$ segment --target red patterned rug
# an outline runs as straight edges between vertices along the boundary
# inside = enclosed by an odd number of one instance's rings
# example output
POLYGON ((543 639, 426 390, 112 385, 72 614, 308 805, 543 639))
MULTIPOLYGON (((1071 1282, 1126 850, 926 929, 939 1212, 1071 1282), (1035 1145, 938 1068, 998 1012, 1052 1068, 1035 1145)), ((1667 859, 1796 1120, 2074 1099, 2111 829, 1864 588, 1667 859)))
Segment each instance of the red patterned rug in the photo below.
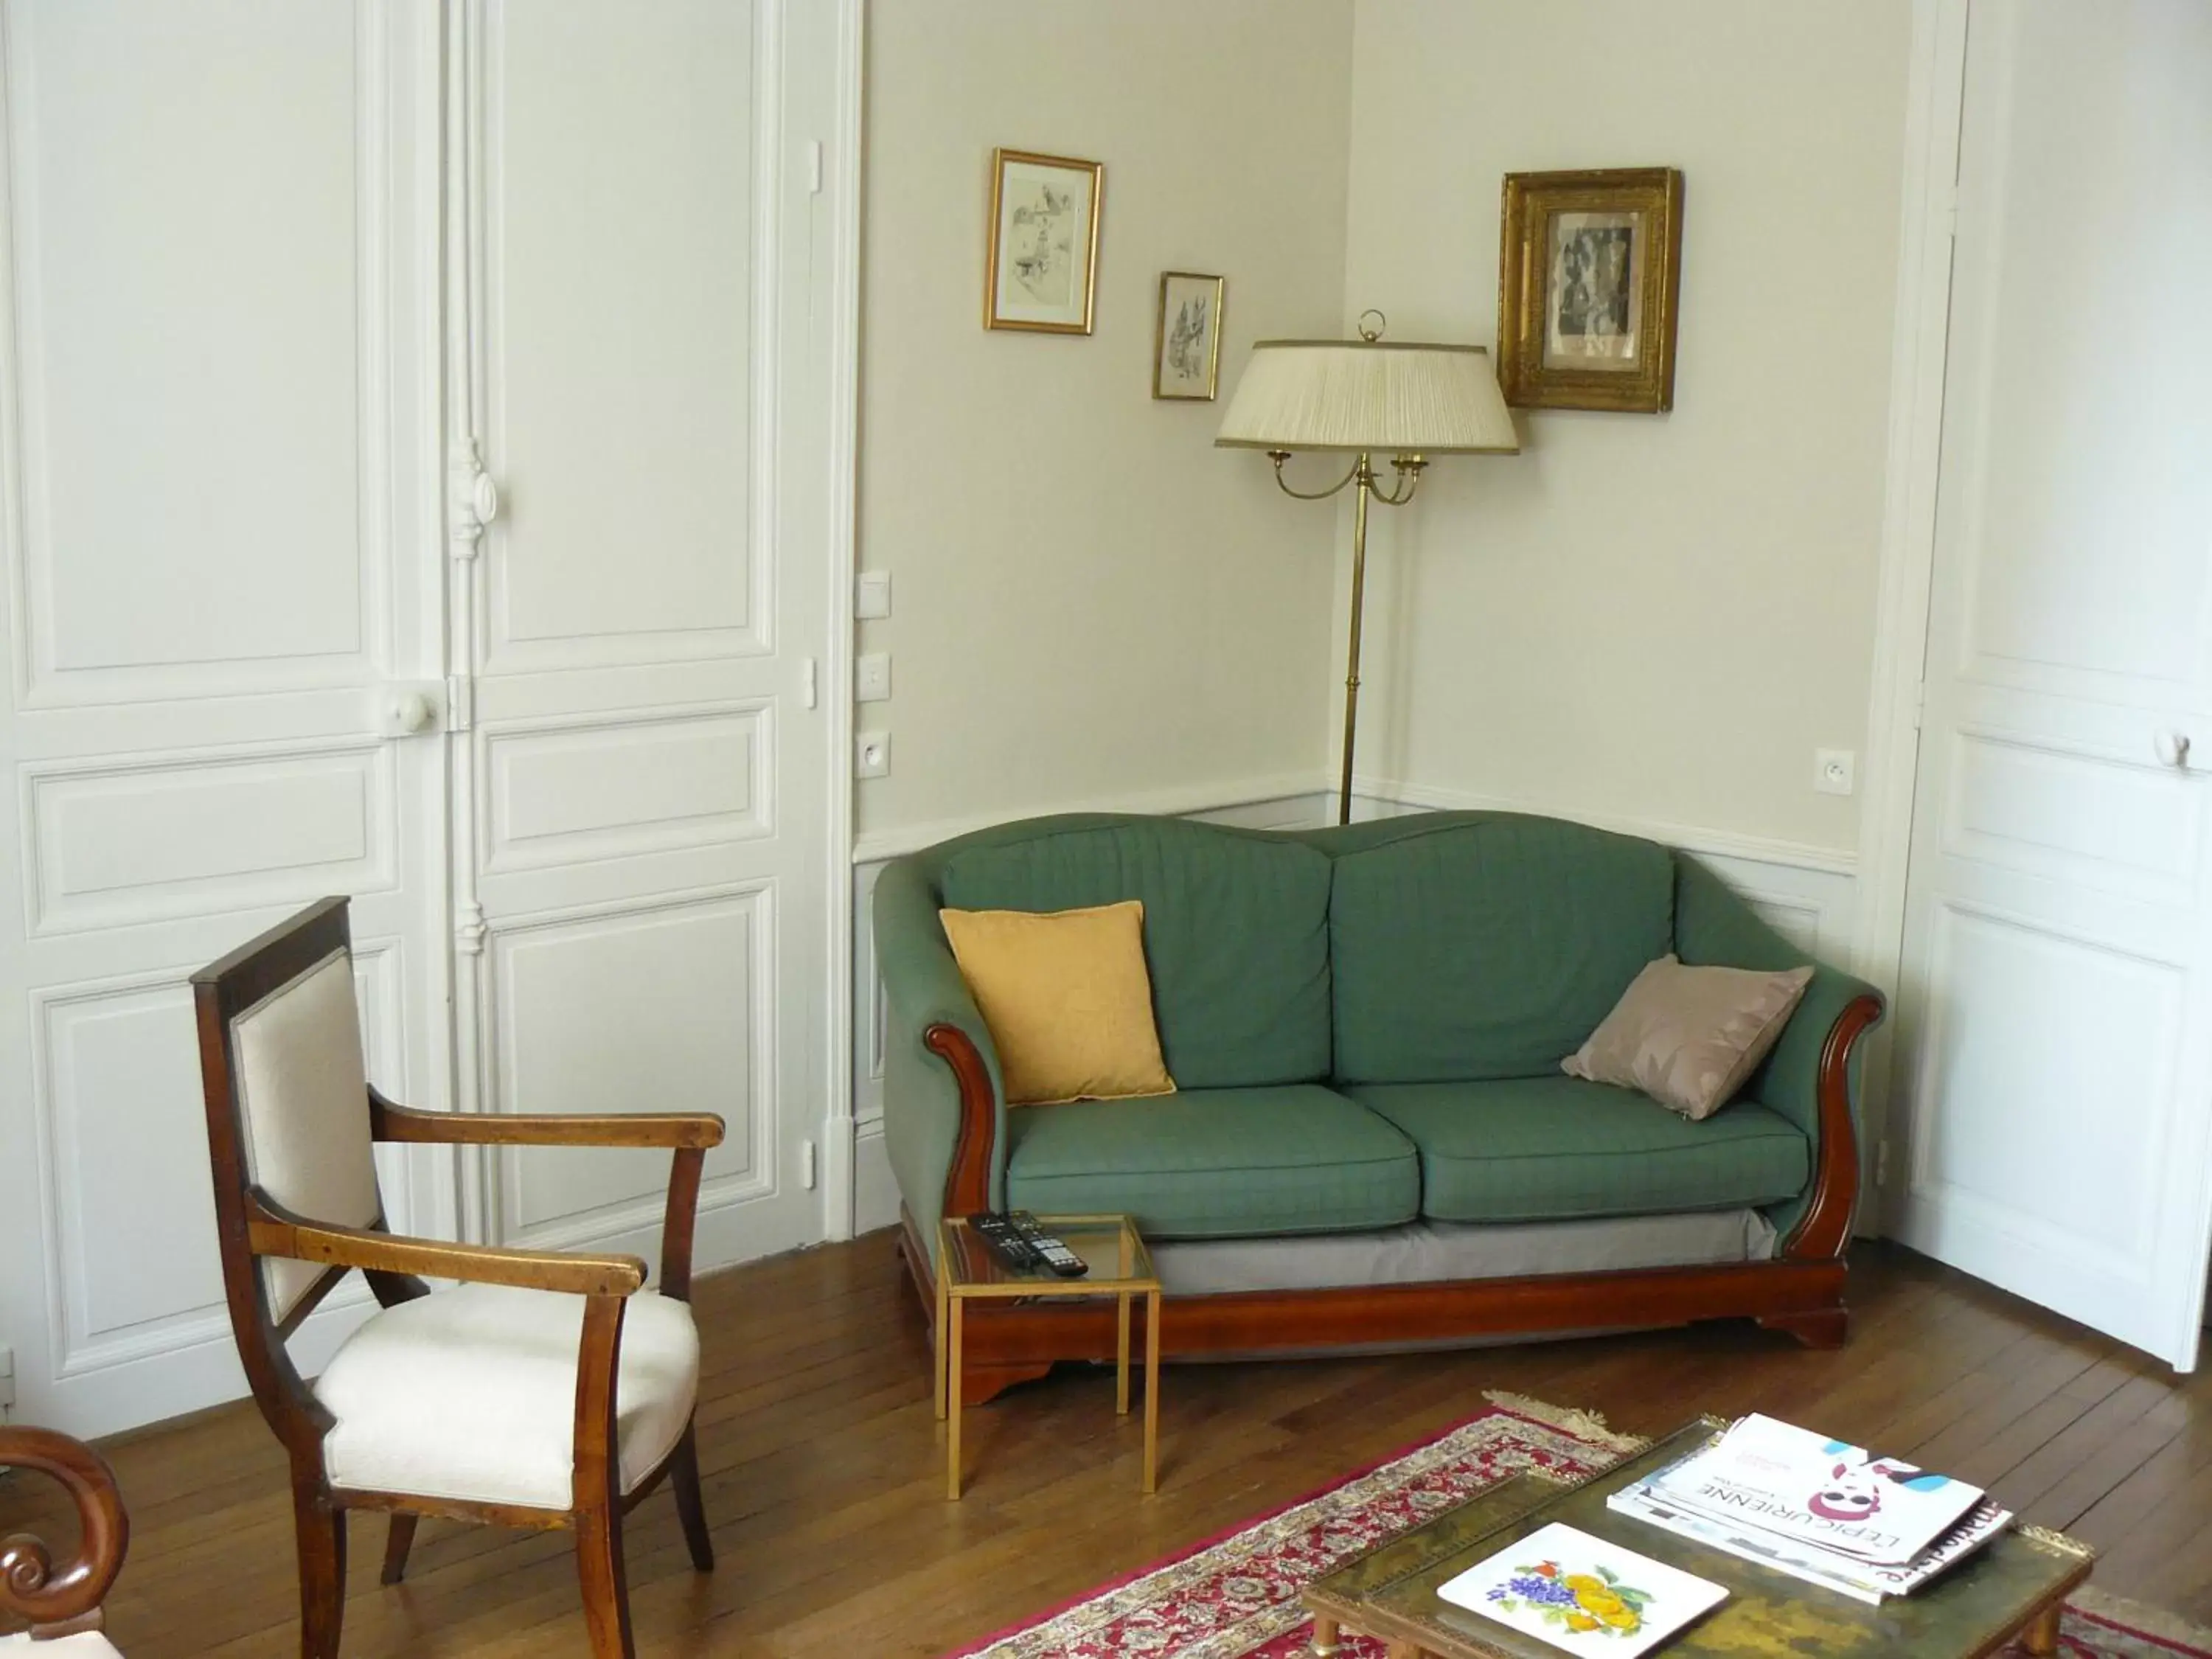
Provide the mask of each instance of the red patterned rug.
MULTIPOLYGON (((1594 1473, 1643 1443, 1612 1432, 1595 1417, 1495 1393, 1487 1409, 1462 1425, 1262 1518, 1093 1592, 1053 1613, 977 1643, 948 1659, 1303 1659, 1311 1632, 1298 1595, 1307 1583, 1502 1480, 1532 1468, 1573 1479, 1594 1473)), ((2212 1659, 2212 1632, 2195 1630, 2166 1614, 2085 1591, 2066 1611, 2060 1651, 2072 1659, 2212 1659)), ((1347 1636, 1340 1659, 1386 1659, 1382 1643, 1347 1636)))

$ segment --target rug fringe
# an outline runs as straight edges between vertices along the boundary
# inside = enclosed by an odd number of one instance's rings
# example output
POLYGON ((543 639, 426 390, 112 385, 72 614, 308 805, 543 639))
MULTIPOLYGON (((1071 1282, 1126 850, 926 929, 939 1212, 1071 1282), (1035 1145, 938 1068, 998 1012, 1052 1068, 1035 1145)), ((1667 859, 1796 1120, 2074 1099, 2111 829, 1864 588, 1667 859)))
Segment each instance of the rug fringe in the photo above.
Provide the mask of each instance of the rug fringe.
POLYGON ((1643 1450, 1651 1443, 1647 1437, 1612 1431, 1601 1413, 1577 1408, 1563 1407, 1509 1391, 1485 1389, 1483 1396, 1494 1406, 1602 1445, 1622 1455, 1643 1450))
POLYGON ((2069 1604, 2081 1611, 2167 1643, 2202 1651, 2212 1651, 2212 1628, 2199 1625, 2165 1609, 2106 1592, 2092 1583, 2081 1586, 2067 1598, 2069 1604))

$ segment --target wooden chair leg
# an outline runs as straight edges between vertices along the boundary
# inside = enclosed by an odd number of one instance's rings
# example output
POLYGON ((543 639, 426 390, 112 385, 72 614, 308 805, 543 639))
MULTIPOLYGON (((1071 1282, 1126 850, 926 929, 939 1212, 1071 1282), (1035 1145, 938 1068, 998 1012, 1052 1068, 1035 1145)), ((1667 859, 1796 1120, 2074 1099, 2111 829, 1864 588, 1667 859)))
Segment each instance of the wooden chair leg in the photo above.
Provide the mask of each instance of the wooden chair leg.
POLYGON ((301 1659, 337 1659, 343 1617, 346 1574, 346 1514, 321 1493, 295 1490, 295 1523, 298 1548, 301 1615, 301 1659))
POLYGON ((586 1623, 595 1659, 635 1659, 629 1613, 619 1508, 611 1504, 581 1511, 575 1517, 576 1551, 586 1623))
POLYGON ((380 1582, 387 1588, 402 1583, 419 1518, 416 1515, 394 1510, 390 1515, 386 1551, 380 1582))
POLYGON ((716 1562, 703 1506, 696 1443, 696 1423, 686 1427, 672 1456, 671 1465, 671 1480, 685 1540, 696 1571, 711 1573, 716 1562))

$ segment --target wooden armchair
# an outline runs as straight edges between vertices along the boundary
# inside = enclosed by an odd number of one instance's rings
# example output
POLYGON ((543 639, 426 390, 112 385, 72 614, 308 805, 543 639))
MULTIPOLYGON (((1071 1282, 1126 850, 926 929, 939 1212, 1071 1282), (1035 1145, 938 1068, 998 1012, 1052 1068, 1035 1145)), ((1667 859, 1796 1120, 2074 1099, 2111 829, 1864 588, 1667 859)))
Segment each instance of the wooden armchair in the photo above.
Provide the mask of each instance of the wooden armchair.
POLYGON ((724 1123, 713 1115, 499 1116, 416 1112, 385 1099, 364 1081, 346 899, 315 904, 193 976, 222 1259, 233 1332, 257 1403, 289 1455, 300 1565, 303 1659, 335 1659, 343 1627, 347 1510, 382 1510, 391 1516, 382 1582, 399 1582, 420 1516, 574 1532, 586 1622, 599 1659, 629 1659, 633 1650, 621 1531, 622 1516, 668 1476, 695 1567, 710 1571, 714 1559, 700 1491, 693 1423, 700 1347, 688 1300, 695 1214, 705 1151, 721 1142, 724 1123), (372 1155, 374 1141, 672 1148, 659 1293, 644 1291, 647 1267, 637 1257, 499 1249, 392 1236, 386 1229, 372 1155), (362 1270, 381 1308, 343 1345, 312 1387, 295 1370, 284 1341, 349 1268, 362 1270), (431 1295, 422 1277, 459 1280, 455 1288, 431 1295))
POLYGON ((0 1637, 0 1650, 35 1649, 40 1659, 102 1659, 117 1652, 102 1635, 101 1604, 119 1571, 128 1547, 129 1526, 113 1474, 99 1455, 80 1443, 53 1431, 26 1427, 0 1427, 0 1466, 39 1470, 59 1480, 77 1509, 80 1539, 76 1554, 57 1565, 45 1543, 27 1534, 0 1538, 0 1618, 29 1624, 27 1633, 0 1637))

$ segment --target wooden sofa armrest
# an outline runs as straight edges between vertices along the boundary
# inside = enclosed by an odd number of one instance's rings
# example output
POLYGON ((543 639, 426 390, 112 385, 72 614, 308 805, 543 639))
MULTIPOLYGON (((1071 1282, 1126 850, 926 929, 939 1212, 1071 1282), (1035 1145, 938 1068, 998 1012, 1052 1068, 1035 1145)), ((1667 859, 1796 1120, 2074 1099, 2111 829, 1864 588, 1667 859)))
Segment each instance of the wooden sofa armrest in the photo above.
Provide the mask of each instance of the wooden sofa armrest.
POLYGON ((45 1543, 26 1534, 0 1539, 0 1614, 29 1622, 33 1637, 56 1637, 100 1628, 100 1606, 119 1572, 129 1546, 129 1524, 116 1479, 106 1462, 89 1447, 55 1431, 27 1427, 0 1427, 0 1465, 39 1470, 59 1480, 74 1503, 79 1517, 80 1543, 75 1554, 56 1564, 45 1543))
MULTIPOLYGON (((945 1182, 942 1214, 948 1217, 966 1215, 989 1209, 998 1111, 995 1093, 985 1060, 969 1036, 960 1026, 942 1021, 927 1027, 923 1036, 925 1047, 945 1060, 954 1074, 960 1096, 959 1127, 945 1182)), ((933 1253, 936 1240, 926 1241, 933 1253)))
POLYGON ((1845 1005, 1827 1031, 1820 1053, 1816 1083, 1819 1126, 1817 1159, 1803 1215, 1780 1249, 1782 1256, 1794 1260, 1838 1259, 1844 1252, 1856 1209, 1860 1174, 1858 1152, 1851 1106, 1850 1066, 1854 1048, 1884 1014, 1884 1005, 1876 995, 1860 995, 1845 1005))
POLYGON ((445 1279, 586 1295, 625 1297, 643 1287, 646 1264, 635 1255, 568 1254, 429 1240, 313 1222, 287 1211, 256 1188, 252 1194, 258 1211, 249 1217, 249 1246, 255 1255, 272 1255, 369 1272, 445 1279))

